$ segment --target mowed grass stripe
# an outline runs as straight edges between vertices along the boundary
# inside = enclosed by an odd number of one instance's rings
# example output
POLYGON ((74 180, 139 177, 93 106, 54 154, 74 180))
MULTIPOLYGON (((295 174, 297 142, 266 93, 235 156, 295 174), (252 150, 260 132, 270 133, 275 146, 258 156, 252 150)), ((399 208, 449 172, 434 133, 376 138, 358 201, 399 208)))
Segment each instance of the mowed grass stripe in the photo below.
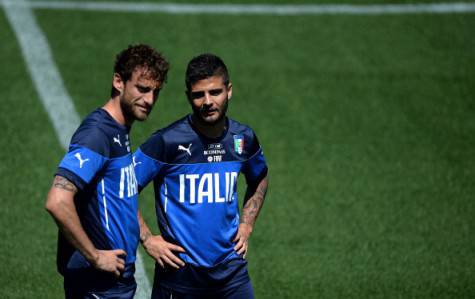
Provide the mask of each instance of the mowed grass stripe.
POLYGON ((411 14, 430 13, 434 14, 461 13, 471 13, 475 12, 475 3, 468 3, 460 2, 450 3, 396 4, 369 4, 365 5, 337 4, 263 4, 195 4, 163 3, 94 2, 90 2, 37 1, 26 3, 17 3, 17 1, 3 0, 7 3, 18 5, 27 5, 33 8, 46 9, 105 11, 118 12, 124 12, 147 13, 156 12, 172 14, 222 14, 241 15, 245 14, 260 15, 314 15, 337 14, 368 15, 395 14, 411 14))

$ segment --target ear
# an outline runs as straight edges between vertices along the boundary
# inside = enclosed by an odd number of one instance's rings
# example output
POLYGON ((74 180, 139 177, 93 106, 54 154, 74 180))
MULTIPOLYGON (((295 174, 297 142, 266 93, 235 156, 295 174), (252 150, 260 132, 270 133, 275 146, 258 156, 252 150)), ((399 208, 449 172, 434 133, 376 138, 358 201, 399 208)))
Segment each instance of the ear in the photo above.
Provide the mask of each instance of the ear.
POLYGON ((230 100, 232 96, 232 83, 229 83, 227 87, 228 100, 230 100))
POLYGON ((114 73, 113 77, 113 81, 112 84, 115 89, 121 94, 123 94, 124 88, 124 82, 121 77, 118 73, 114 73))

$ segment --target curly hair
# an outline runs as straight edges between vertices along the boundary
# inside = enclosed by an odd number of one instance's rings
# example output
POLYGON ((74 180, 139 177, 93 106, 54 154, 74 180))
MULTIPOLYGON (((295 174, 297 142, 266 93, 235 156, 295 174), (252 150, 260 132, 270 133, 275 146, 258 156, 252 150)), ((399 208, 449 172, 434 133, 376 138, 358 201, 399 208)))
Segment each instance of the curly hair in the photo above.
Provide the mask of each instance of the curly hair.
POLYGON ((230 80, 229 75, 227 68, 222 59, 215 55, 210 53, 206 53, 195 57, 189 62, 187 67, 185 79, 185 84, 188 91, 190 91, 192 85, 201 80, 214 76, 221 76, 223 80, 224 85, 228 85, 230 80))
MULTIPOLYGON (((147 75, 151 79, 161 83, 166 82, 168 70, 169 70, 169 64, 163 55, 150 46, 143 44, 139 44, 137 45, 129 45, 128 48, 117 54, 114 67, 114 73, 118 73, 124 82, 128 81, 132 76, 133 73, 136 68, 145 68, 147 75)), ((117 92, 113 86, 111 94, 113 96, 117 92)))

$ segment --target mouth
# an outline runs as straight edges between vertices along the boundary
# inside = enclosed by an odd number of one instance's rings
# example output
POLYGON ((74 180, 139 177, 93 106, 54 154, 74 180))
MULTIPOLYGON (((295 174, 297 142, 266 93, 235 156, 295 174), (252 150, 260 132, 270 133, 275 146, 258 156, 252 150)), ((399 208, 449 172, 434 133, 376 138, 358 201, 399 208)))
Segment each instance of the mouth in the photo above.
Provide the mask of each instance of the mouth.
POLYGON ((151 110, 150 107, 140 105, 136 105, 139 111, 143 112, 141 113, 149 114, 151 110))
POLYGON ((213 115, 219 112, 218 111, 217 109, 211 109, 209 110, 202 110, 201 112, 203 116, 208 117, 213 115))

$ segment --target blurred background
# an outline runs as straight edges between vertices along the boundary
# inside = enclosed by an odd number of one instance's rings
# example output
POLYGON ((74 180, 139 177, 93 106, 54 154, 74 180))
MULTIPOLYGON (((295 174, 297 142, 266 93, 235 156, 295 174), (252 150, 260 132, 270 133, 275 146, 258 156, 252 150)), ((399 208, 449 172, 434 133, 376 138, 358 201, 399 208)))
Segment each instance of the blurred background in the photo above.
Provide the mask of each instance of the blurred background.
MULTIPOLYGON (((405 13, 346 14, 338 13, 279 15, 265 13, 249 14, 202 13, 196 14, 47 8, 46 1, 29 1, 34 4, 33 15, 51 50, 53 60, 81 119, 109 99, 114 58, 116 53, 133 43, 147 43, 160 50, 172 62, 168 80, 148 121, 134 124, 131 135, 134 150, 158 129, 190 112, 184 94, 184 73, 188 60, 203 52, 212 52, 222 57, 228 66, 233 84, 233 95, 228 115, 252 127, 258 135, 269 165, 270 186, 267 198, 252 235, 248 256, 250 273, 257 298, 475 298, 475 12, 405 13)), ((0 266, 0 298, 59 298, 63 296, 61 279, 55 268, 57 228, 44 208, 44 202, 58 164, 65 153, 33 83, 15 33, 3 7, 0 12, 0 143, 0 266)), ((232 0, 227 3, 254 4, 352 4, 367 8, 369 4, 409 4, 414 2, 393 0, 307 0, 232 0)), ((140 196, 140 205, 145 217, 157 233, 152 190, 150 186, 140 196)), ((153 277, 153 260, 142 251, 149 280, 153 277)), ((114 1, 105 4, 129 3, 141 4, 146 1, 114 1)), ((219 4, 224 2, 209 0, 198 3, 219 4)), ((244 193, 244 182, 241 178, 240 199, 244 193)), ((421 5, 431 1, 417 0, 421 5)))

